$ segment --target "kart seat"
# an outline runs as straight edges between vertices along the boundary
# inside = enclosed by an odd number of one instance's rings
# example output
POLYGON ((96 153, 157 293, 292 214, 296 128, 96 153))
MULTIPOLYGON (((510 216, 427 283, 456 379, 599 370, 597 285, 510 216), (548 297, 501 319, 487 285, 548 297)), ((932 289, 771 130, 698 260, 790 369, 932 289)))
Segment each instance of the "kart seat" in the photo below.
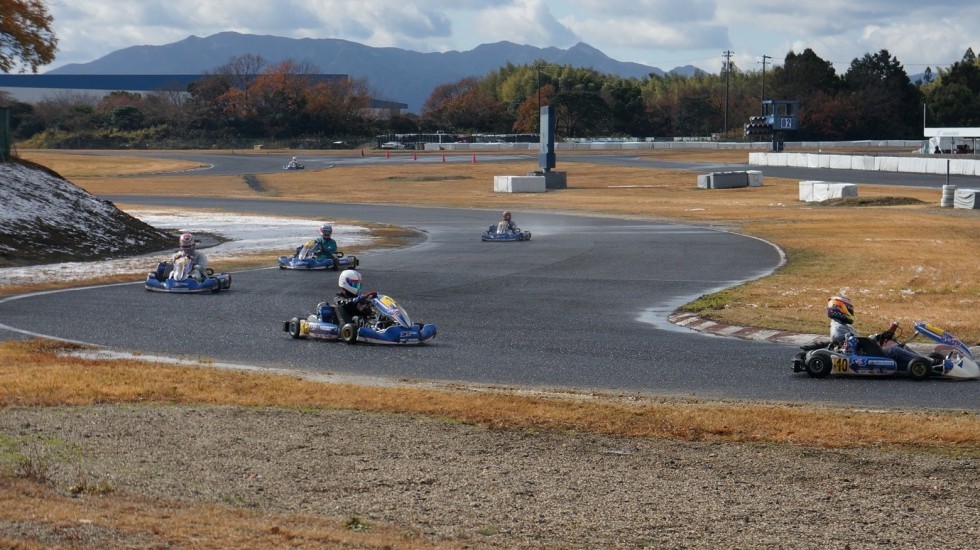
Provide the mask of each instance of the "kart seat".
POLYGON ((353 320, 352 316, 342 307, 332 307, 333 310, 338 321, 338 325, 342 326, 352 322, 353 320))
POLYGON ((858 337, 858 345, 857 354, 864 355, 882 357, 888 357, 888 355, 878 343, 874 339, 866 337, 858 337))

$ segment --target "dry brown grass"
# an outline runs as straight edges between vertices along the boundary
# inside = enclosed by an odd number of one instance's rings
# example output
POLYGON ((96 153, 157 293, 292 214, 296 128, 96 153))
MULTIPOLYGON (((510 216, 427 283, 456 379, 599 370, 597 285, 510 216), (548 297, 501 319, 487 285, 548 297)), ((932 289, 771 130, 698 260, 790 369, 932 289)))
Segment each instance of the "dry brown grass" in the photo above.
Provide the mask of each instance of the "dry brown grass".
POLYGON ((0 342, 0 407, 146 403, 207 404, 333 409, 419 414, 451 418, 496 429, 527 429, 566 430, 633 437, 728 442, 765 442, 824 447, 911 447, 971 453, 980 452, 980 424, 975 414, 932 412, 875 412, 769 404, 745 404, 672 399, 601 399, 593 395, 557 394, 524 395, 502 389, 467 390, 463 388, 441 391, 408 386, 380 387, 324 383, 291 376, 153 364, 131 360, 98 360, 57 353, 78 347, 42 340, 0 342))
MULTIPOLYGON (((165 366, 130 360, 105 361, 64 355, 79 348, 49 341, 36 340, 0 342, 0 408, 124 403, 209 404, 355 410, 426 415, 457 420, 503 430, 568 430, 646 438, 830 447, 883 447, 980 457, 980 424, 976 415, 968 413, 866 411, 759 404, 744 404, 679 400, 600 399, 593 395, 523 396, 505 390, 472 392, 369 387, 324 383, 268 373, 219 371, 206 368, 165 366)), ((0 519, 30 534, 0 540, 1 547, 18 548, 78 547, 81 539, 93 547, 166 546, 225 549, 252 547, 437 548, 459 547, 451 542, 432 542, 417 530, 351 518, 270 513, 236 506, 153 499, 113 491, 111 485, 71 491, 71 496, 46 484, 0 473, 0 519)))
POLYGON ((297 514, 271 514, 237 507, 179 502, 117 494, 65 496, 50 488, 24 480, 0 477, 0 505, 3 520, 32 530, 32 536, 7 539, 0 535, 0 548, 20 549, 84 548, 179 548, 237 549, 248 548, 336 548, 379 549, 454 548, 458 545, 427 542, 420 533, 387 525, 366 522, 358 518, 328 518, 297 514), (81 543, 75 531, 84 531, 90 544, 81 543))
MULTIPOLYGON (((535 168, 536 159, 530 155, 525 163, 481 163, 477 154, 477 163, 399 163, 270 174, 259 177, 268 194, 259 196, 238 177, 212 177, 202 186, 201 175, 160 178, 78 177, 72 181, 96 194, 135 194, 156 193, 310 200, 336 196, 353 203, 374 203, 380 197, 393 204, 419 204, 519 210, 565 211, 650 219, 666 219, 725 228, 767 239, 785 249, 789 263, 775 274, 691 305, 705 316, 719 321, 819 334, 827 330, 823 309, 827 296, 846 291, 858 304, 857 328, 864 332, 876 332, 893 319, 908 327, 914 318, 932 321, 972 344, 980 341, 980 284, 974 274, 980 271, 980 215, 975 211, 939 209, 940 190, 861 185, 861 197, 899 197, 918 200, 918 204, 899 206, 814 206, 798 201, 798 181, 767 178, 764 187, 713 191, 697 189, 695 173, 579 163, 558 164, 568 175, 570 189, 542 194, 501 194, 492 192, 493 175, 523 174, 535 168)), ((695 151, 657 150, 636 153, 660 159, 734 163, 747 160, 745 151, 695 151)), ((58 157, 31 151, 23 156, 60 170, 58 157)), ((413 153, 398 152, 406 159, 413 153)))

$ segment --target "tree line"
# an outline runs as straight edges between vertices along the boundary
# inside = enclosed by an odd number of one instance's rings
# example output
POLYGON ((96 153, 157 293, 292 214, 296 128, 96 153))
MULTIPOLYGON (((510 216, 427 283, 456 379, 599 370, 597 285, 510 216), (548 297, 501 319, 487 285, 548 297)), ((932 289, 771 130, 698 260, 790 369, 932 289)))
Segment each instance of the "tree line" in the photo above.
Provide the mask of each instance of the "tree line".
POLYGON ((885 50, 855 58, 843 75, 809 48, 800 53, 788 52, 782 64, 767 70, 744 71, 730 63, 718 75, 700 71, 689 76, 670 74, 630 78, 541 61, 526 65, 508 64, 481 77, 470 77, 436 86, 418 114, 371 110, 374 92, 366 79, 315 80, 318 67, 289 60, 272 63, 253 53, 235 57, 183 90, 163 90, 145 94, 117 91, 99 98, 79 93, 63 92, 29 105, 0 94, 0 105, 10 109, 14 139, 38 147, 179 147, 243 146, 264 139, 301 147, 325 147, 335 142, 358 144, 373 141, 375 135, 393 133, 537 133, 540 105, 554 106, 558 138, 631 137, 638 138, 715 137, 743 140, 742 126, 750 116, 761 114, 762 98, 800 101, 799 128, 789 140, 921 139, 924 118, 930 126, 980 126, 980 64, 971 48, 953 66, 933 72, 930 67, 913 83, 899 60, 885 50))

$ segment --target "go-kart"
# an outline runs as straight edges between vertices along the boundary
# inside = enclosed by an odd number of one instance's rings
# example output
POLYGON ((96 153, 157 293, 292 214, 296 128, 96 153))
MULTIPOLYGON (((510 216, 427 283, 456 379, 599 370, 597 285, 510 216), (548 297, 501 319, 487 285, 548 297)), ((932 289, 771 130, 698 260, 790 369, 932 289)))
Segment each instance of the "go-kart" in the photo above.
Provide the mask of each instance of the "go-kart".
POLYGON ((330 257, 317 259, 317 253, 319 246, 316 242, 311 240, 300 246, 295 254, 291 256, 280 256, 278 260, 279 269, 306 270, 331 270, 354 269, 360 264, 356 256, 346 256, 341 252, 337 252, 330 257))
POLYGON ((205 270, 206 277, 201 281, 191 275, 194 265, 192 259, 182 255, 174 261, 161 262, 156 270, 148 273, 144 286, 147 291, 182 293, 216 292, 229 289, 231 285, 231 273, 216 273, 210 268, 205 270))
POLYGON ((499 242, 524 241, 532 239, 530 231, 523 231, 517 228, 511 229, 507 228, 506 222, 500 222, 497 224, 491 224, 486 232, 482 233, 481 240, 485 242, 499 242))
POLYGON ((283 167, 284 170, 301 170, 305 168, 304 164, 298 163, 294 163, 292 162, 285 165, 283 167))
POLYGON ((431 341, 436 335, 436 326, 432 324, 413 323, 407 312, 392 297, 385 295, 377 295, 370 299, 371 313, 363 317, 355 318, 350 322, 344 324, 333 305, 324 303, 318 305, 316 314, 312 314, 305 318, 295 317, 283 323, 283 330, 296 339, 307 338, 314 338, 343 341, 349 344, 364 342, 383 344, 421 344, 431 341))
POLYGON ((811 377, 822 378, 832 374, 882 376, 906 375, 915 380, 925 380, 935 377, 958 379, 980 379, 980 369, 970 349, 951 334, 927 322, 915 321, 912 336, 904 342, 899 342, 895 334, 898 329, 898 323, 892 323, 886 331, 868 338, 860 338, 859 350, 846 350, 826 342, 804 346, 792 361, 793 372, 805 372, 811 377), (907 345, 920 336, 938 343, 932 352, 923 355, 907 345), (913 352, 908 360, 896 360, 885 354, 885 347, 900 346, 913 352))

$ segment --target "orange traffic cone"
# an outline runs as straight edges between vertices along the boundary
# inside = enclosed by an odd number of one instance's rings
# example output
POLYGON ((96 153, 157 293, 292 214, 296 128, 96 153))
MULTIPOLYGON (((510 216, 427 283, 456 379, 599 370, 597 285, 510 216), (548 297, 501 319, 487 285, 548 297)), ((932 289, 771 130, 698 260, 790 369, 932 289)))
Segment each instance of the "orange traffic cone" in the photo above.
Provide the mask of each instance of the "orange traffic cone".
POLYGON ((391 151, 387 150, 385 152, 385 158, 390 158, 390 152, 391 151))

